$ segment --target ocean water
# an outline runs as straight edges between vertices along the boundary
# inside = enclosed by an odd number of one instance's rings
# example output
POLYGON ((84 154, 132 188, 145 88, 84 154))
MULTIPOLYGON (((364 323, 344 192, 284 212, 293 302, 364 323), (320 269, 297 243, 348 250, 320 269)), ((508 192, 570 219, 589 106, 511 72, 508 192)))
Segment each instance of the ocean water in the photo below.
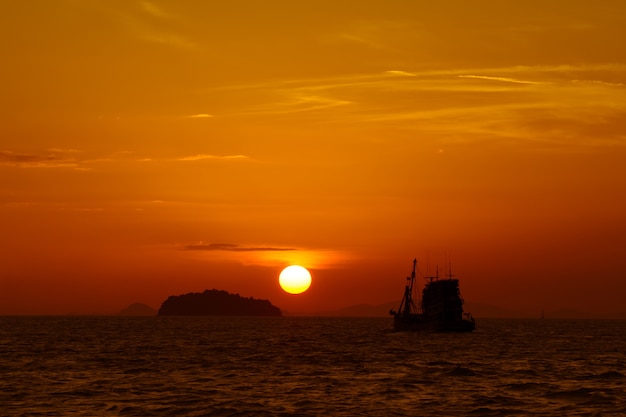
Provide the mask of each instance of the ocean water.
POLYGON ((391 333, 391 318, 320 318, 94 317, 0 317, 0 416, 493 416, 516 415, 558 416, 626 416, 626 321, 566 320, 477 320, 477 331, 466 334, 391 333))

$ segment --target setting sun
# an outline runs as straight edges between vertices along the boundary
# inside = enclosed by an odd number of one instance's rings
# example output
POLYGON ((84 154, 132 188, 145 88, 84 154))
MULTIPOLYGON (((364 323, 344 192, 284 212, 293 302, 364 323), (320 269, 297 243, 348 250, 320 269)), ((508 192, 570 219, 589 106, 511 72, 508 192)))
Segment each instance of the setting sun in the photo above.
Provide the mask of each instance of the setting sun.
POLYGON ((279 284, 283 290, 291 294, 299 294, 304 292, 311 286, 311 275, 307 269, 298 265, 291 265, 282 270, 279 277, 279 284))

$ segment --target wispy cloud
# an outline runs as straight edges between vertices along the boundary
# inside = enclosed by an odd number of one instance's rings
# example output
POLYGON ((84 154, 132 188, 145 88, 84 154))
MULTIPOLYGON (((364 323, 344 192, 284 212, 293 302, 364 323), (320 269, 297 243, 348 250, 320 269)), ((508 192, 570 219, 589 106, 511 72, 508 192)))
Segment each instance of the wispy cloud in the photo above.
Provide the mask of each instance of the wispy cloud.
POLYGON ((284 246, 246 245, 227 243, 209 243, 199 242, 176 247, 177 249, 191 256, 206 260, 221 261, 228 260, 248 265, 254 265, 274 268, 291 264, 306 265, 307 268, 324 269, 343 264, 352 256, 347 252, 329 249, 320 249, 284 246))
POLYGON ((96 166, 101 166, 105 164, 114 164, 120 162, 133 162, 143 163, 153 161, 152 157, 141 157, 130 151, 120 151, 110 154, 100 155, 92 153, 86 156, 82 151, 76 149, 56 148, 49 148, 49 149, 31 153, 22 153, 10 150, 0 150, 0 165, 11 166, 19 168, 69 168, 80 171, 92 170, 96 166))
POLYGON ((176 159, 179 161, 194 161, 210 159, 232 160, 236 160, 249 159, 249 157, 245 155, 220 155, 202 154, 192 155, 192 156, 183 157, 176 159))
POLYGON ((473 68, 457 68, 442 70, 415 70, 407 68, 337 77, 286 80, 264 83, 226 87, 211 90, 214 95, 243 96, 237 103, 247 103, 230 109, 221 109, 225 117, 255 117, 270 118, 290 114, 289 124, 300 117, 308 123, 345 125, 358 129, 368 125, 395 126, 423 133, 425 137, 459 141, 491 140, 495 137, 535 143, 539 141, 585 145, 624 142, 618 137, 621 130, 616 122, 626 114, 626 105, 619 90, 624 87, 626 64, 602 64, 595 65, 520 66, 473 68), (598 133, 589 135, 594 128, 605 136, 601 139, 598 133))
POLYGON ((577 84, 596 85, 614 87, 622 87, 626 86, 626 84, 617 82, 610 82, 598 80, 572 80, 572 83, 577 84))
POLYGON ((120 162, 126 163, 131 162, 141 163, 165 161, 190 161, 213 160, 251 160, 249 156, 241 154, 226 155, 206 154, 199 154, 184 156, 177 158, 155 159, 148 156, 138 156, 136 153, 128 151, 121 151, 105 155, 91 155, 88 157, 83 156, 82 158, 77 155, 80 151, 71 149, 63 149, 55 148, 39 153, 21 153, 8 150, 0 150, 0 165, 11 166, 22 168, 72 168, 78 170, 90 170, 93 166, 105 164, 114 164, 120 162))
POLYGON ((116 6, 108 4, 111 2, 102 2, 100 7, 114 19, 125 27, 126 30, 136 38, 144 41, 185 50, 199 50, 199 45, 188 37, 186 30, 186 21, 180 16, 176 16, 161 6, 154 3, 155 2, 145 0, 137 3, 133 2, 123 2, 116 6))
POLYGON ((414 77, 418 76, 414 73, 400 70, 389 70, 384 72, 387 74, 397 76, 405 76, 414 77))
MULTIPOLYGON (((282 95, 285 96, 284 100, 274 103, 269 113, 276 114, 307 113, 351 104, 351 101, 330 96, 332 95, 315 94, 315 88, 303 88, 298 90, 284 91, 282 95)), ((264 111, 252 112, 261 115, 264 111)))
POLYGON ((80 150, 68 148, 51 148, 47 151, 54 153, 71 153, 73 154, 81 152, 80 150))
POLYGON ((67 157, 66 155, 57 155, 56 153, 40 154, 15 153, 11 151, 3 150, 0 153, 0 164, 14 166, 24 168, 77 168, 81 165, 76 159, 67 157))
POLYGON ((186 117, 191 118, 212 118, 215 116, 210 114, 204 113, 198 113, 200 114, 195 114, 186 116, 186 117))
POLYGON ((406 23, 396 19, 384 20, 386 19, 355 19, 342 26, 340 32, 331 33, 326 38, 327 41, 340 44, 345 43, 365 48, 376 50, 392 51, 398 53, 403 50, 402 45, 420 36, 416 31, 409 27, 406 23), (398 34, 403 32, 403 36, 398 34))
POLYGON ((147 13, 155 17, 162 18, 168 18, 171 16, 167 13, 161 8, 153 3, 149 1, 141 1, 140 4, 141 8, 147 13))
POLYGON ((281 251, 293 251, 297 249, 293 248, 276 247, 258 246, 243 246, 235 244, 223 243, 212 243, 208 244, 200 243, 195 244, 191 244, 184 246, 184 250, 199 251, 217 251, 240 252, 258 252, 281 251))
POLYGON ((539 84, 539 82, 523 80, 513 78, 503 77, 492 76, 476 75, 459 75, 458 78, 470 78, 487 80, 513 83, 524 84, 539 84))

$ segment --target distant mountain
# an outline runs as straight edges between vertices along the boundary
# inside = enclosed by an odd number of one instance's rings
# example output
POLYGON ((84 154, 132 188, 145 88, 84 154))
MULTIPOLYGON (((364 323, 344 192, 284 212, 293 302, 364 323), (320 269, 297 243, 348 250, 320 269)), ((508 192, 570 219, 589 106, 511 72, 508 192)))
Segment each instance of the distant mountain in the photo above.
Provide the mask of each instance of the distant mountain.
POLYGON ((157 310, 145 304, 141 303, 134 303, 119 312, 118 315, 127 316, 154 316, 157 314, 157 310))
POLYGON ((389 310, 393 308, 397 309, 399 302, 390 302, 378 305, 360 304, 347 307, 335 310, 316 313, 315 315, 334 317, 385 317, 389 316, 389 310))
POLYGON ((546 311, 544 317, 547 319, 622 319, 620 320, 626 319, 626 312, 600 313, 590 313, 582 311, 570 309, 560 309, 562 310, 546 311))
MULTIPOLYGON (((359 304, 335 310, 308 314, 309 315, 343 317, 384 317, 388 316, 391 309, 397 310, 401 301, 396 301, 378 305, 359 304)), ((528 318, 541 318, 541 311, 534 315, 530 313, 484 303, 474 303, 466 302, 463 307, 464 311, 472 314, 473 318, 511 318, 515 319, 528 318)), ((618 312, 612 313, 596 314, 574 310, 563 310, 545 311, 544 317, 547 319, 626 319, 626 312, 618 312)))
POLYGON ((463 307, 464 311, 469 313, 476 318, 528 318, 532 316, 515 310, 493 305, 484 303, 472 303, 466 302, 463 307))
MULTIPOLYGON (((399 309, 400 301, 393 301, 378 305, 362 304, 355 305, 335 310, 315 313, 310 315, 345 317, 387 317, 391 309, 395 310, 399 309)), ((530 316, 521 312, 484 303, 464 303, 464 311, 471 313, 474 318, 524 318, 530 316)))
POLYGON ((274 306, 267 300, 262 300, 242 297, 238 294, 231 294, 225 291, 213 289, 211 290, 206 290, 202 293, 191 293, 175 296, 171 296, 163 302, 158 312, 158 316, 170 316, 174 315, 183 316, 282 316, 280 308, 274 306))

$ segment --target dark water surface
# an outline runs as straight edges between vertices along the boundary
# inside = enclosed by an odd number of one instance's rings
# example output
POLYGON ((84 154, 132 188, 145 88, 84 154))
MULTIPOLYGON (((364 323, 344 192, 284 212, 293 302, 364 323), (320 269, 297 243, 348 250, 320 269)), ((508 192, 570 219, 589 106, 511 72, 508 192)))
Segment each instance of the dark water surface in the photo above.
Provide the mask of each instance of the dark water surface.
POLYGON ((203 318, 161 317, 139 318, 95 317, 0 317, 0 415, 5 416, 249 416, 489 416, 514 415, 563 416, 626 416, 626 321, 562 320, 478 320, 476 332, 468 334, 391 333, 391 318, 203 318))

